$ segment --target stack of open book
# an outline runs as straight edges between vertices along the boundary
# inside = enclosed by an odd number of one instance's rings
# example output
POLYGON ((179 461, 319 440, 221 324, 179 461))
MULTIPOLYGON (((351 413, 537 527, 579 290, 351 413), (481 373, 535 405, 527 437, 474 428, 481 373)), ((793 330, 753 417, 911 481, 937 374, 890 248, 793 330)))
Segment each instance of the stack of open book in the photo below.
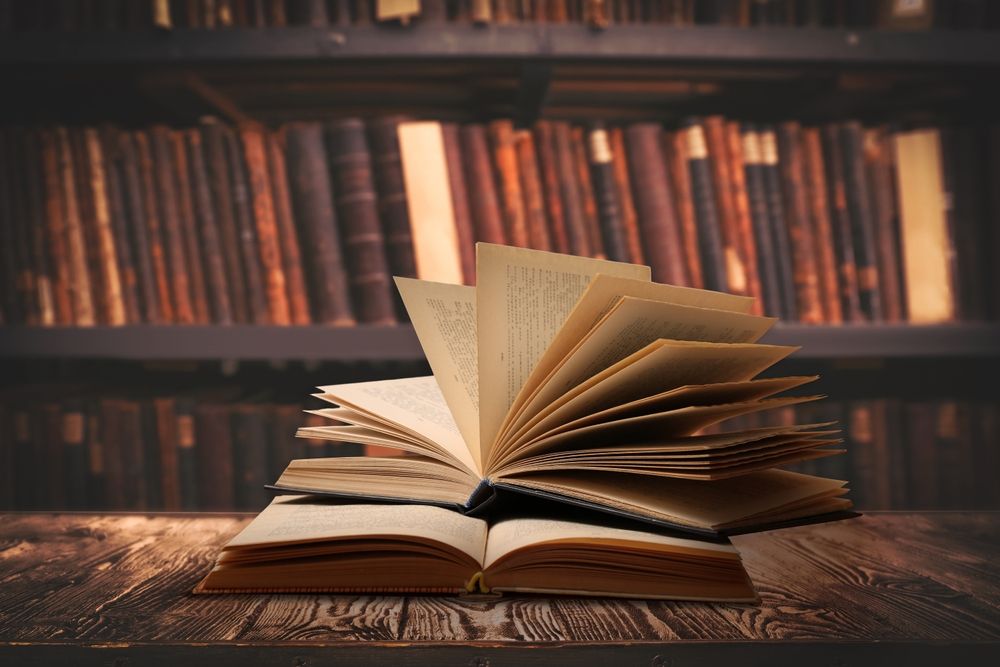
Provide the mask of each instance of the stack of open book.
POLYGON ((844 482, 779 470, 780 466, 839 453, 837 431, 824 423, 729 431, 715 426, 734 416, 814 400, 819 396, 775 397, 816 377, 756 377, 797 348, 755 343, 775 321, 752 313, 751 298, 651 283, 648 267, 484 244, 477 245, 477 287, 397 279, 398 286, 434 376, 328 386, 317 395, 337 407, 316 411, 334 424, 300 429, 300 436, 391 446, 406 456, 293 460, 273 488, 309 495, 280 497, 228 546, 198 591, 277 590, 458 592, 513 591, 751 601, 755 595, 728 534, 851 516, 844 482))

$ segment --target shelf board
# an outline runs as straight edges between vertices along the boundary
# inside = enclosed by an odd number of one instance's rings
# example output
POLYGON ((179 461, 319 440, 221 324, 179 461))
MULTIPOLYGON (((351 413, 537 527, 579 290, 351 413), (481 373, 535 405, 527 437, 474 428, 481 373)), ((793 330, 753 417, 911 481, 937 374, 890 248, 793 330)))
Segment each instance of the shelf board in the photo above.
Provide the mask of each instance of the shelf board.
POLYGON ((0 41, 0 65, 182 65, 186 64, 330 61, 392 61, 474 59, 504 61, 593 62, 630 61, 726 65, 781 64, 798 67, 807 65, 1000 66, 1000 36, 996 32, 939 30, 911 32, 784 27, 742 28, 715 26, 674 27, 645 25, 618 25, 598 32, 582 25, 524 25, 507 26, 417 25, 409 27, 385 26, 346 28, 293 27, 262 29, 189 30, 95 33, 25 33, 6 35, 0 41))
MULTIPOLYGON (((177 360, 301 360, 350 362, 363 361, 420 361, 424 356, 410 325, 384 327, 364 326, 345 328, 318 326, 289 327, 240 325, 228 326, 137 326, 120 327, 54 328, 0 327, 0 359, 84 359, 177 360)), ((935 358, 1000 358, 1000 324, 960 324, 935 326, 893 325, 819 326, 790 324, 778 326, 762 340, 767 343, 803 346, 794 359, 935 358)))

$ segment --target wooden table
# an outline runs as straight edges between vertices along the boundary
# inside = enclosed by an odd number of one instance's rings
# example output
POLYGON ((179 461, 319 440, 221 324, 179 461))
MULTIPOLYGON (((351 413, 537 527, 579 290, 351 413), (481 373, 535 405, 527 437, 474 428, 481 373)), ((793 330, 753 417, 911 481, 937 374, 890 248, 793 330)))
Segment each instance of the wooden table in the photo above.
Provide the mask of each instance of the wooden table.
POLYGON ((219 547, 250 520, 246 515, 117 515, 23 513, 0 515, 0 665, 48 663, 82 665, 213 665, 273 664, 294 667, 334 664, 457 664, 477 666, 583 664, 671 666, 694 665, 790 665, 805 667, 879 663, 883 666, 1000 664, 1000 513, 936 513, 874 513, 857 520, 736 538, 763 602, 760 606, 524 597, 496 600, 307 595, 192 596, 188 591, 209 569, 219 547))

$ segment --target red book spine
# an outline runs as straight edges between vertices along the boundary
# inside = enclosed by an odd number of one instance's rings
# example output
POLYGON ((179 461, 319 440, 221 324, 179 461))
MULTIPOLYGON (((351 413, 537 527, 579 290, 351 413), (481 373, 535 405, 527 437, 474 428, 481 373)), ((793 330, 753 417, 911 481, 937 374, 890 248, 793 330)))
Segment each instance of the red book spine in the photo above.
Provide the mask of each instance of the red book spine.
MULTIPOLYGON (((417 272, 410 220, 398 138, 398 127, 402 119, 397 116, 375 119, 368 124, 368 134, 371 146, 371 155, 378 201, 378 210, 386 243, 386 253, 392 276, 417 277, 417 272)), ((397 304, 397 313, 401 316, 405 313, 400 300, 397 304)))
POLYGON ((730 165, 729 173, 732 199, 737 222, 737 236, 740 256, 743 260, 745 273, 747 277, 747 293, 755 298, 753 313, 759 315, 763 313, 763 294, 758 266, 758 254, 755 242, 745 170, 741 136, 738 122, 726 122, 725 127, 726 152, 730 165))
POLYGON ((311 322, 307 288, 302 266, 302 260, 298 234, 296 230, 289 190, 284 150, 279 136, 269 132, 266 137, 268 161, 268 174, 273 194, 276 223, 278 232, 291 321, 294 325, 305 325, 311 322))
POLYGON ((166 127, 158 126, 150 131, 152 154, 162 223, 163 239, 166 251, 166 257, 175 313, 176 324, 191 324, 195 322, 194 310, 192 302, 189 275, 178 206, 178 193, 170 145, 170 132, 166 127))
POLYGON ((191 180, 184 135, 183 131, 172 131, 169 138, 176 177, 180 226, 184 244, 191 296, 194 321, 200 324, 208 324, 211 320, 201 251, 202 247, 199 237, 198 221, 195 215, 191 180))
POLYGON ((572 146, 572 156, 576 172, 578 190, 581 201, 591 257, 606 259, 607 255, 604 246, 598 216, 597 203, 587 159, 586 144, 582 127, 573 127, 571 131, 572 146))
POLYGON ((645 260, 638 223, 638 218, 632 193, 631 181, 629 175, 624 136, 622 128, 612 128, 610 132, 610 138, 614 176, 617 188, 618 197, 621 204, 621 217, 629 253, 629 262, 639 264, 645 264, 645 260))
POLYGON ((750 294, 750 283, 740 241, 740 229, 734 194, 732 186, 731 161, 728 156, 725 122, 721 116, 709 116, 701 123, 705 137, 715 196, 724 255, 728 291, 737 294, 750 294))
POLYGON ((57 140, 52 130, 43 129, 39 134, 41 149, 42 172, 44 181, 45 207, 45 237, 47 245, 47 252, 52 264, 54 306, 56 323, 62 325, 72 325, 74 320, 71 296, 69 264, 67 255, 66 230, 60 178, 59 151, 57 140))
POLYGON ((530 242, 522 195, 513 125, 510 120, 495 120, 488 125, 493 150, 494 166, 500 185, 500 199, 506 236, 510 244, 519 247, 529 247, 530 242))
POLYGON ((824 321, 830 323, 842 323, 843 317, 838 280, 838 269, 830 218, 830 209, 827 199, 827 179, 824 168, 823 151, 819 129, 807 128, 802 131, 802 140, 812 233, 820 283, 821 301, 823 308, 824 321))
POLYGON ((450 189, 456 226, 457 240, 464 284, 475 284, 476 276, 475 253, 475 234, 464 167, 463 168, 461 141, 458 126, 454 123, 442 123, 442 132, 447 164, 450 189))
POLYGON ((481 125, 463 125, 460 131, 465 174, 468 187, 470 207, 476 231, 476 240, 496 244, 506 244, 507 240, 504 232, 499 202, 494 182, 485 128, 481 125))
POLYGON ((533 136, 531 132, 523 130, 516 133, 516 146, 518 161, 518 170, 521 180, 521 188, 524 198, 526 223, 528 229, 530 248, 546 251, 552 251, 552 244, 549 234, 541 176, 539 171, 533 136))
POLYGON ((566 226, 570 252, 575 255, 587 257, 592 256, 593 252, 583 206, 581 189, 577 179, 578 175, 574 158, 572 132, 568 123, 560 121, 553 123, 556 155, 561 197, 565 213, 566 226))
POLYGON ((553 125, 547 121, 540 121, 535 125, 534 134, 544 190, 545 202, 548 220, 551 224, 550 235, 553 250, 560 253, 568 253, 570 248, 564 210, 561 198, 557 160, 554 142, 553 125))

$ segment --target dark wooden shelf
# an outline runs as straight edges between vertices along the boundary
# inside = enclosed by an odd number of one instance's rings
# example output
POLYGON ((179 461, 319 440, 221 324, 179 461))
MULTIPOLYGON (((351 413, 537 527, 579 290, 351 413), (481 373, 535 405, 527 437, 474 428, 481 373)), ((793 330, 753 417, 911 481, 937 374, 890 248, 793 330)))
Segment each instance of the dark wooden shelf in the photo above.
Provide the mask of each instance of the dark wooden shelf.
MULTIPOLYGON (((148 360, 265 360, 276 359, 342 361, 419 361, 423 355, 412 328, 407 325, 386 327, 368 326, 341 328, 318 326, 292 327, 240 325, 232 326, 137 326, 120 327, 58 328, 0 327, 0 358, 94 358, 148 360)), ((790 324, 777 326, 762 342, 803 346, 794 359, 922 358, 1000 358, 1000 324, 963 324, 932 326, 895 325, 819 326, 790 324)))
POLYGON ((580 25, 526 25, 502 26, 418 25, 406 28, 394 27, 325 28, 297 27, 262 29, 144 31, 138 32, 4 35, 0 42, 0 66, 43 64, 66 65, 124 65, 333 61, 482 59, 502 61, 593 62, 635 61, 673 63, 710 63, 730 65, 786 64, 797 68, 807 65, 1000 66, 1000 37, 996 32, 939 30, 918 32, 800 28, 672 27, 622 24, 599 32, 580 25))

